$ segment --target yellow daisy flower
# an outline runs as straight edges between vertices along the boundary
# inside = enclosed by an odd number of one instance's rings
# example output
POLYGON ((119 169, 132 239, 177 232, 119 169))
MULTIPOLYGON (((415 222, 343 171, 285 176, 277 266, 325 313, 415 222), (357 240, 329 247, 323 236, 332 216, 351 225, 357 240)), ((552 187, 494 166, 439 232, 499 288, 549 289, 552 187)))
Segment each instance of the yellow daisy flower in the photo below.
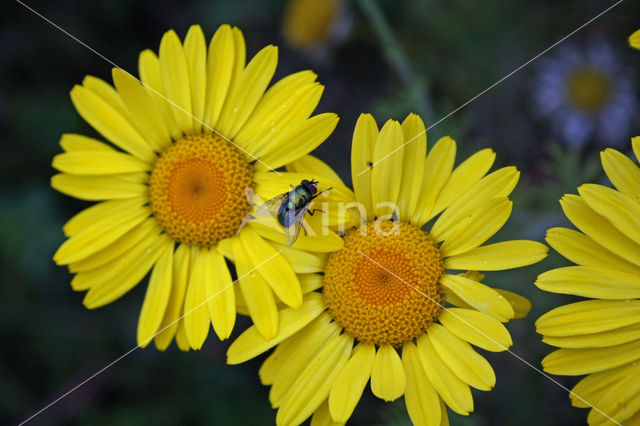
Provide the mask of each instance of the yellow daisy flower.
MULTIPOLYGON (((207 47, 201 27, 192 25, 182 43, 173 30, 163 35, 158 54, 146 49, 139 57, 140 82, 122 69, 113 69, 114 87, 90 75, 71 91, 71 99, 79 114, 112 145, 82 135, 64 134, 60 143, 65 152, 53 158, 53 167, 61 172, 50 179, 54 189, 78 199, 100 202, 74 216, 62 229, 68 238, 54 255, 54 260, 76 274, 71 283, 75 291, 87 291, 83 304, 90 309, 108 304, 132 289, 151 270, 148 287, 140 315, 137 336, 139 346, 146 346, 153 337, 158 348, 164 350, 175 336, 180 349, 200 349, 208 334, 211 323, 220 340, 230 336, 236 316, 234 283, 223 254, 232 241, 240 241, 246 255, 238 259, 238 269, 251 272, 240 289, 248 303, 259 297, 298 308, 302 302, 302 292, 295 272, 270 239, 284 244, 284 233, 269 230, 269 234, 251 223, 241 226, 251 207, 247 199, 248 188, 264 198, 270 194, 261 191, 282 178, 269 169, 279 168, 307 154, 325 140, 339 121, 333 112, 310 117, 324 91, 311 70, 287 76, 267 89, 277 66, 277 47, 267 45, 246 64, 244 39, 241 30, 224 25, 218 29, 207 47)), ((278 321, 276 308, 269 312, 249 311, 266 338, 276 335, 278 321)), ((319 250, 336 250, 343 245, 337 234, 302 238, 307 246, 317 241, 319 250)))
MULTIPOLYGON (((554 309, 541 316, 536 323, 538 333, 542 334, 545 343, 559 348, 541 361, 546 372, 562 375, 588 375, 573 388, 571 396, 572 406, 591 409, 587 419, 590 425, 612 424, 611 419, 624 424, 640 425, 640 289, 640 168, 628 157, 613 149, 606 149, 601 154, 603 168, 615 188, 592 184, 586 184, 578 188, 579 195, 567 194, 560 201, 564 214, 580 231, 561 227, 549 229, 546 240, 554 249, 576 265, 554 269, 541 274, 535 283, 538 287, 546 291, 573 295, 591 299, 565 305, 554 309)), ((640 136, 632 139, 634 155, 640 160, 640 136)))
MULTIPOLYGON (((237 365, 278 345, 259 370, 262 383, 272 386, 269 399, 277 410, 277 424, 299 424, 313 414, 312 424, 345 423, 353 412, 368 381, 374 395, 388 402, 404 395, 408 413, 415 424, 447 424, 445 405, 464 416, 474 410, 470 387, 489 391, 497 380, 491 366, 469 343, 489 351, 504 351, 513 344, 509 333, 502 323, 526 315, 531 307, 526 299, 508 291, 495 289, 479 282, 483 277, 478 271, 460 274, 453 270, 495 271, 533 264, 546 256, 547 248, 539 242, 519 240, 482 245, 502 227, 511 213, 511 201, 507 198, 518 182, 519 172, 512 166, 487 174, 496 157, 492 149, 481 150, 454 169, 456 144, 450 137, 441 138, 428 154, 423 120, 412 114, 401 124, 390 119, 380 131, 372 115, 361 115, 353 135, 352 175, 362 226, 348 230, 344 236, 344 248, 329 255, 322 268, 323 275, 304 275, 306 293, 301 309, 282 309, 280 330, 273 340, 264 339, 253 326, 241 335, 228 350, 228 363, 237 365), (428 233, 422 230, 425 224, 437 216, 428 233), (322 287, 322 293, 310 291, 322 287), (446 302, 454 306, 442 308, 446 302)), ((322 170, 311 169, 312 174, 322 179, 322 170)))
POLYGON ((640 30, 636 30, 629 38, 629 43, 631 47, 638 49, 640 49, 640 30))
POLYGON ((285 37, 288 43, 295 47, 302 48, 319 45, 326 41, 330 37, 332 29, 335 26, 341 12, 341 0, 289 0, 284 18, 283 31, 285 37))

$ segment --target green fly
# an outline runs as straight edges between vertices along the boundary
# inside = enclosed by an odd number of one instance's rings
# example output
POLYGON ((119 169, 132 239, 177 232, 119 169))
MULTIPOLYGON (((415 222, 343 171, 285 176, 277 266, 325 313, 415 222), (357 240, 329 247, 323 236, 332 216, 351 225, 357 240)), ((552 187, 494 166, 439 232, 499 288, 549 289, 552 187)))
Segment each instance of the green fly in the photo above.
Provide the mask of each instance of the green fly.
POLYGON ((303 179, 300 184, 289 191, 273 198, 257 208, 255 214, 258 216, 277 216, 278 222, 284 227, 285 231, 287 244, 291 246, 297 239, 303 223, 306 211, 311 215, 317 210, 309 211, 309 206, 312 200, 319 196, 322 193, 333 188, 328 188, 318 193, 318 181, 303 179))

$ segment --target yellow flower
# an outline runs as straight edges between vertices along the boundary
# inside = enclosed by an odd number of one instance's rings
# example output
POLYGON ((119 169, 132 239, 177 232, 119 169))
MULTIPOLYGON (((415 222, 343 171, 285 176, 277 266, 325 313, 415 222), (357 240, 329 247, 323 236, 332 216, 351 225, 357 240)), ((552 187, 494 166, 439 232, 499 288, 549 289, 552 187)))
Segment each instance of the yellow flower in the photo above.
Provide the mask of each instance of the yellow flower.
MULTIPOLYGON (((573 388, 570 400, 575 407, 592 408, 588 416, 589 425, 611 424, 609 417, 622 424, 640 424, 640 342, 640 168, 628 157, 613 149, 607 149, 601 153, 602 167, 616 189, 594 184, 586 184, 578 188, 579 195, 566 194, 560 201, 564 213, 579 231, 560 227, 549 229, 546 240, 559 253, 577 265, 550 270, 539 276, 535 285, 546 291, 573 295, 591 299, 560 306, 541 316, 536 323, 538 333, 542 334, 544 342, 560 348, 546 357, 542 362, 545 372, 562 375, 588 375, 573 388)), ((631 140, 636 158, 640 159, 640 136, 631 140)))
POLYGON ((638 49, 640 49, 640 30, 636 30, 629 38, 629 43, 631 47, 638 49))
MULTIPOLYGON (((324 87, 315 81, 317 75, 307 70, 287 76, 267 89, 277 66, 277 47, 266 46, 245 65, 245 43, 240 29, 222 25, 215 33, 208 47, 200 26, 191 26, 183 44, 173 30, 163 35, 158 56, 150 50, 142 51, 138 60, 141 83, 120 68, 112 70, 115 87, 90 75, 70 92, 78 113, 112 145, 81 135, 63 134, 61 145, 65 152, 53 158, 53 167, 62 172, 52 177, 51 184, 56 190, 82 200, 101 201, 76 215, 62 228, 68 238, 55 254, 53 259, 77 275, 71 280, 74 291, 87 291, 83 305, 96 308, 118 299, 140 282, 151 269, 149 284, 140 315, 136 340, 144 347, 154 338, 158 349, 165 349, 175 336, 180 349, 199 349, 208 335, 211 322, 217 335, 223 340, 231 334, 236 317, 234 282, 225 260, 226 249, 235 241, 243 248, 236 260, 238 269, 252 273, 242 280, 240 291, 249 303, 258 296, 273 308, 270 312, 249 310, 265 337, 272 337, 277 331, 276 299, 295 308, 302 304, 302 292, 295 272, 272 242, 265 240, 263 229, 250 223, 243 227, 243 219, 251 207, 247 199, 248 188, 265 199, 270 194, 265 189, 282 179, 272 171, 304 156, 323 142, 333 130, 339 118, 330 112, 309 118, 319 101, 324 87)), ((308 245, 319 242, 320 251, 338 249, 343 245, 338 235, 300 237, 308 245)), ((284 234, 269 229, 267 238, 284 243, 284 234)))
MULTIPOLYGON (((321 424, 347 422, 369 380, 373 394, 388 402, 404 395, 408 413, 415 424, 447 424, 445 404, 454 411, 465 415, 474 410, 470 387, 489 391, 497 380, 491 366, 469 343, 489 351, 504 351, 513 344, 509 333, 502 323, 525 316, 531 307, 526 299, 508 291, 495 289, 479 282, 484 276, 478 272, 458 274, 450 270, 496 271, 533 264, 546 256, 547 248, 542 243, 520 240, 482 245, 504 225, 512 209, 508 196, 516 185, 520 173, 513 167, 506 167, 487 175, 496 155, 489 149, 481 150, 454 169, 456 143, 449 137, 442 138, 426 156, 427 147, 424 122, 413 113, 401 124, 390 119, 380 131, 371 115, 362 115, 355 128, 351 162, 356 201, 363 206, 359 213, 364 226, 350 229, 344 236, 344 249, 331 253, 321 269, 325 276, 313 274, 302 277, 306 292, 301 309, 283 308, 279 332, 273 340, 264 339, 252 326, 229 347, 228 362, 233 365, 250 359, 278 345, 259 370, 262 383, 272 386, 269 400, 278 409, 277 424, 299 424, 311 415, 321 424), (437 216, 428 233, 421 228, 437 216)), ((310 169, 311 174, 322 178, 322 169, 310 169)))
POLYGON ((340 13, 341 4, 341 0, 289 0, 284 18, 284 25, 283 29, 284 35, 287 40, 292 46, 300 48, 313 46, 321 44, 329 38, 333 26, 335 25, 340 13))

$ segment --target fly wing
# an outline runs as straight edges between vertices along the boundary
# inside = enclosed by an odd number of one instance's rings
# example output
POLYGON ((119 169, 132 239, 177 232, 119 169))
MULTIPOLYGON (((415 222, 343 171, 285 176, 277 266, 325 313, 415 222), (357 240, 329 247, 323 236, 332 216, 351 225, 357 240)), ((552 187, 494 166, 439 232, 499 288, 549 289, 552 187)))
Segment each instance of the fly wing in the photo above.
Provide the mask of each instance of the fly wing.
POLYGON ((267 201, 256 209, 255 215, 261 217, 266 217, 273 216, 277 215, 281 206, 283 202, 287 202, 290 193, 284 193, 267 201))
POLYGON ((304 221, 306 212, 308 211, 309 205, 308 203, 302 207, 293 211, 288 211, 286 215, 290 215, 288 219, 289 226, 285 228, 286 240, 288 245, 290 246, 294 244, 298 237, 304 221))

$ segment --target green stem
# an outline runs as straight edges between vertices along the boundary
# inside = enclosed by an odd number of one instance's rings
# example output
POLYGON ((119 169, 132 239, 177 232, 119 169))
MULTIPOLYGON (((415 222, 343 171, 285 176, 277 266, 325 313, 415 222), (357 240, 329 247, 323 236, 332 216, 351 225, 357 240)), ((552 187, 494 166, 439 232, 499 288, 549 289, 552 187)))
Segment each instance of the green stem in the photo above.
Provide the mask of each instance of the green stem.
POLYGON ((378 3, 374 0, 358 0, 358 4, 368 19, 378 37, 387 61, 404 86, 415 95, 416 106, 419 110, 420 114, 427 123, 431 122, 433 118, 433 112, 428 95, 428 84, 426 77, 422 79, 417 79, 412 71, 405 54, 397 42, 391 29, 378 3))

